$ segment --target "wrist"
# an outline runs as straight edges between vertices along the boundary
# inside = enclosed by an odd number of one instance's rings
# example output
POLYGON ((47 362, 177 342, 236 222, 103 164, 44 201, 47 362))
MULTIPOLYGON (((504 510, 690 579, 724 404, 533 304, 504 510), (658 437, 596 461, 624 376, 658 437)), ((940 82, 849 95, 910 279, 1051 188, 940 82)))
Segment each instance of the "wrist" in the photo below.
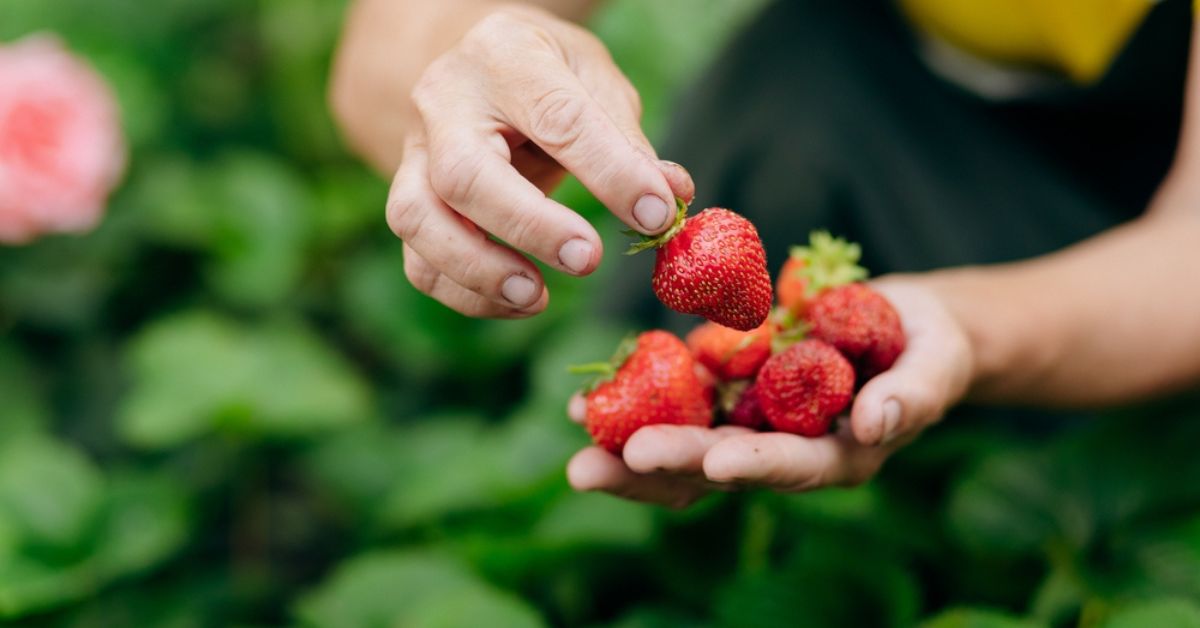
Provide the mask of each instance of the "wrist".
POLYGON ((1062 335, 1054 333, 1054 319, 1049 312, 1043 317, 1039 312, 1039 300, 1031 297, 1019 270, 982 267, 963 267, 927 273, 921 280, 941 301, 966 338, 969 349, 969 373, 966 396, 968 400, 990 402, 1019 400, 1026 396, 1022 391, 1036 387, 1049 371, 1056 360, 1058 341, 1062 335))

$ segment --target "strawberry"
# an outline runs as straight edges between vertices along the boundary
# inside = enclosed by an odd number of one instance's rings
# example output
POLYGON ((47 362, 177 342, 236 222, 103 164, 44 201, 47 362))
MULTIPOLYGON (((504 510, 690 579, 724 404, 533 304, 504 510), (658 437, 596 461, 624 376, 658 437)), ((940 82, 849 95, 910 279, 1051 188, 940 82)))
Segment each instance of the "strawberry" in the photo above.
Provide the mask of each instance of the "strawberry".
POLYGON ((596 444, 619 456, 629 437, 641 427, 653 424, 667 424, 709 426, 713 417, 713 388, 699 376, 694 359, 682 341, 667 331, 653 330, 622 343, 611 363, 590 364, 572 368, 573 372, 598 372, 606 376, 586 394, 587 406, 585 425, 596 444))
POLYGON ((748 383, 737 396, 730 409, 725 412, 727 421, 732 424, 754 429, 761 429, 767 425, 767 420, 763 413, 756 383, 748 383))
POLYGON ((769 314, 772 297, 772 287, 762 243, 753 224, 740 215, 723 208, 708 208, 689 218, 686 205, 678 199, 678 211, 675 224, 664 234, 632 245, 629 254, 652 248, 657 249, 652 284, 656 295, 668 307, 682 313, 699 315, 723 326, 747 332, 761 325, 769 314))
POLYGON ((834 418, 848 406, 853 393, 856 374, 848 360, 832 346, 820 340, 810 339, 796 343, 769 359, 760 371, 755 386, 763 414, 775 430, 813 437, 826 434, 834 418))
POLYGON ((809 307, 806 315, 809 326, 809 336, 823 340, 837 348, 854 364, 860 384, 891 367, 905 348, 906 342, 899 316, 887 299, 864 284, 855 283, 829 289, 818 296, 809 307))
POLYGON ((784 264, 779 273, 776 284, 776 297, 778 304, 796 316, 802 315, 807 307, 807 278, 804 272, 805 260, 793 253, 784 264))
POLYGON ((859 245, 840 238, 835 238, 825 231, 815 231, 810 234, 809 245, 792 247, 789 258, 780 271, 777 287, 778 303, 795 316, 803 316, 813 298, 828 288, 865 279, 868 271, 857 264, 862 254, 859 245))
POLYGON ((774 325, 769 321, 750 331, 739 331, 710 322, 706 322, 693 329, 686 338, 686 343, 698 362, 702 364, 720 380, 727 381, 752 377, 771 355, 771 341, 774 334, 774 325))

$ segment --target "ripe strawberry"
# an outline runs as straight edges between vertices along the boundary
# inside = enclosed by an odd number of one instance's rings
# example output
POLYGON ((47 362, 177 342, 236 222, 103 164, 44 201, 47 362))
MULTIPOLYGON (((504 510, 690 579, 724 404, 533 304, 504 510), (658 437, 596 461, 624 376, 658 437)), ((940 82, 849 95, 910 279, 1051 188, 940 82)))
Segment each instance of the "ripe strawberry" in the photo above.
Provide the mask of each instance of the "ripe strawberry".
POLYGON ((706 322, 693 329, 686 338, 686 343, 698 362, 702 364, 720 380, 727 381, 752 377, 771 355, 771 341, 774 334, 774 325, 769 321, 750 331, 739 331, 710 322, 706 322))
POLYGON ((709 426, 712 421, 713 390, 697 373, 695 361, 682 341, 668 332, 656 330, 646 332, 623 343, 610 363, 591 364, 573 368, 573 372, 600 372, 608 377, 588 392, 585 425, 596 444, 619 456, 629 437, 641 427, 653 424, 669 424, 709 426))
POLYGON ((769 314, 772 296, 771 280, 766 267, 765 251, 755 228, 747 219, 727 209, 710 208, 688 218, 686 205, 678 201, 679 210, 675 224, 662 236, 648 239, 632 246, 629 254, 656 247, 656 261, 652 284, 656 295, 668 307, 682 313, 699 315, 720 325, 747 332, 761 325, 769 314))
POLYGON ((847 407, 853 394, 855 379, 853 367, 834 347, 820 340, 802 340, 770 358, 760 371, 755 386, 763 414, 774 429, 810 437, 817 437, 827 433, 834 418, 847 407))
POLYGON ((803 316, 814 297, 828 288, 866 279, 867 271, 857 264, 862 254, 859 245, 831 236, 827 231, 815 231, 810 234, 809 245, 792 247, 789 258, 781 269, 777 286, 777 297, 779 304, 796 316, 803 316))
POLYGON ((754 429, 760 429, 767 426, 767 420, 763 412, 756 383, 750 383, 741 390, 731 408, 725 412, 728 423, 754 429))
POLYGON ((887 299, 864 284, 854 283, 830 289, 818 296, 809 307, 806 318, 810 326, 809 336, 823 340, 837 348, 854 364, 860 384, 891 367, 905 348, 906 342, 899 316, 887 299))

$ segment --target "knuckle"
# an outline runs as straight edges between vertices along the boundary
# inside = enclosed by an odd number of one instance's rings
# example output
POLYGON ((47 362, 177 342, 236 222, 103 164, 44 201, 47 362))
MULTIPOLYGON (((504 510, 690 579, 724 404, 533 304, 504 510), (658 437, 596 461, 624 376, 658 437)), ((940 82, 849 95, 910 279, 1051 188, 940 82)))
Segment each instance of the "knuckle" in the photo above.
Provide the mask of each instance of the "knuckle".
POLYGON ((444 56, 433 61, 420 76, 413 86, 409 93, 410 100, 423 118, 437 111, 437 95, 445 91, 447 76, 444 68, 448 62, 444 56))
POLYGON ((438 278, 440 274, 438 271, 415 255, 406 255, 404 259, 404 270, 406 277, 413 286, 419 291, 425 294, 431 294, 436 286, 438 278))
POLYGON ((541 219, 535 212, 519 212, 513 215, 509 223, 507 238, 512 244, 522 249, 532 251, 547 242, 555 240, 544 236, 542 232, 546 230, 541 219))
POLYGON ((414 197, 401 190, 396 190, 389 198, 386 208, 386 220, 389 227, 398 238, 406 242, 411 241, 419 236, 424 220, 424 215, 414 197))
POLYGON ((438 196, 452 204, 463 202, 475 197, 482 167, 482 158, 478 153, 458 150, 443 150, 438 152, 431 166, 430 183, 434 191, 438 196))
POLYGON ((483 263, 481 256, 476 254, 459 257, 454 269, 454 277, 455 281, 471 292, 483 293, 487 287, 489 293, 499 294, 499 286, 490 286, 491 282, 486 279, 489 274, 489 266, 483 263))
POLYGON ((582 130, 582 123, 586 110, 586 105, 565 88, 559 88, 548 91, 534 99, 531 109, 531 131, 537 141, 549 150, 561 150, 569 147, 578 141, 582 130))

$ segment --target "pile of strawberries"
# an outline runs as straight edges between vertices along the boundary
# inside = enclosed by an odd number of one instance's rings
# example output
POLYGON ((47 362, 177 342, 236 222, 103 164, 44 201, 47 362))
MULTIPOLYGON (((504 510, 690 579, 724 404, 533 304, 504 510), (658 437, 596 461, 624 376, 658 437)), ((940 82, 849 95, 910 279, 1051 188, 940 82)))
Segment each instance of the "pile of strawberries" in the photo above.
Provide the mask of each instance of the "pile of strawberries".
POLYGON ((891 367, 906 346, 898 314, 884 297, 863 283, 868 274, 859 264, 860 246, 814 231, 807 247, 794 247, 777 280, 777 306, 772 310, 772 287, 762 243, 754 226, 742 216, 722 208, 709 208, 689 218, 681 202, 675 225, 662 236, 635 244, 630 253, 655 248, 657 255, 652 287, 661 301, 674 310, 708 318, 687 335, 686 343, 667 331, 652 330, 626 340, 609 362, 574 367, 575 371, 601 374, 587 391, 586 427, 597 444, 618 455, 636 429, 653 424, 710 426, 719 421, 760 430, 774 430, 814 438, 828 433, 834 419, 848 407, 856 390, 869 379, 891 367))

